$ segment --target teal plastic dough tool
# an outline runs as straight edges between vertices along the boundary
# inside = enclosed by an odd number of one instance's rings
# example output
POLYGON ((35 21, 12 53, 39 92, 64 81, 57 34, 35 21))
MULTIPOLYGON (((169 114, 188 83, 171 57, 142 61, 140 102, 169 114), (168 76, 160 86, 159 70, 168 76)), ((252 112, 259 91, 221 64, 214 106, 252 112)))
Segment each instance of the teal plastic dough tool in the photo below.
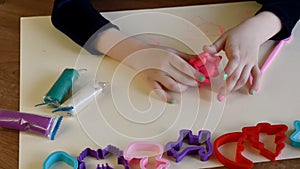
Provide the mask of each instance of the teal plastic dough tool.
POLYGON ((44 105, 46 104, 51 107, 59 107, 62 103, 66 96, 69 92, 75 81, 78 79, 79 75, 78 71, 74 69, 70 68, 66 68, 50 89, 44 97, 43 100, 44 102, 40 104, 34 105, 37 106, 44 105))

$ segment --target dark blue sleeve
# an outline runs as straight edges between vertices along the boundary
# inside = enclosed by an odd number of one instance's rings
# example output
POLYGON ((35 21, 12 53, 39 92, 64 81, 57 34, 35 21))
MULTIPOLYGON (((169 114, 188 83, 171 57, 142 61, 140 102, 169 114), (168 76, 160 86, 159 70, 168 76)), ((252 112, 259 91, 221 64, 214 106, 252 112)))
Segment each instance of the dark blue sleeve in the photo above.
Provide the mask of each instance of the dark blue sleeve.
POLYGON ((281 21, 283 25, 283 26, 282 30, 273 37, 271 38, 274 40, 280 40, 286 38, 290 36, 293 29, 298 21, 300 17, 300 0, 257 0, 258 3, 262 4, 262 5, 261 9, 257 12, 268 11, 269 11, 275 14, 281 21))
POLYGON ((55 27, 81 46, 84 47, 90 38, 99 30, 103 30, 108 28, 115 27, 110 21, 104 18, 92 5, 89 0, 55 0, 54 3, 51 18, 52 23, 55 27))

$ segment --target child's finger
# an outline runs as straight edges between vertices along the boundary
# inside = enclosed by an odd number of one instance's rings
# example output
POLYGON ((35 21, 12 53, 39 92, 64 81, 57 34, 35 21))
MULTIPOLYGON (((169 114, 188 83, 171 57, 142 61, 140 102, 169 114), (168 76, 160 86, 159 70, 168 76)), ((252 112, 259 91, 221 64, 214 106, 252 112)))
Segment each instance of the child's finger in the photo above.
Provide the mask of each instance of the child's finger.
MULTIPOLYGON (((193 84, 188 86, 197 86, 196 80, 197 81, 203 81, 205 80, 205 76, 201 73, 195 69, 187 62, 182 59, 183 58, 177 57, 173 57, 170 59, 170 63, 177 71, 181 72, 192 79, 191 80, 189 83, 193 84)), ((177 79, 175 80, 183 83, 186 84, 188 83, 181 81, 185 79, 173 77, 177 79)), ((171 75, 174 76, 174 75, 175 74, 171 75)))
POLYGON ((235 91, 239 89, 244 86, 247 82, 250 76, 251 69, 252 69, 251 67, 246 65, 243 69, 241 74, 240 75, 239 80, 237 81, 235 86, 232 91, 235 91))
POLYGON ((168 48, 167 50, 179 56, 185 60, 190 60, 188 59, 198 56, 196 54, 192 55, 194 54, 188 54, 177 50, 168 48))
POLYGON ((189 76, 188 76, 185 74, 177 70, 174 70, 174 72, 169 72, 170 76, 175 80, 180 83, 184 85, 192 87, 196 87, 198 86, 198 82, 193 78, 192 78, 189 76))
POLYGON ((205 45, 204 44, 203 49, 206 53, 207 51, 208 53, 213 55, 217 53, 223 49, 224 49, 224 48, 226 41, 226 35, 223 35, 212 44, 210 45, 205 45))
POLYGON ((226 96, 226 87, 224 86, 223 88, 222 86, 219 90, 219 94, 218 92, 217 99, 220 101, 224 101, 226 96))
POLYGON ((242 67, 243 65, 240 64, 240 57, 238 52, 236 51, 232 51, 235 53, 227 53, 227 55, 228 59, 229 57, 228 62, 225 67, 224 70, 224 74, 229 77, 238 67, 242 67))
POLYGON ((261 81, 262 78, 260 70, 258 67, 259 66, 255 66, 252 70, 251 75, 252 73, 253 81, 252 79, 252 84, 249 89, 249 93, 252 95, 256 94, 255 93, 259 92, 259 88, 261 81))
POLYGON ((177 82, 172 78, 166 75, 164 76, 157 76, 155 79, 156 83, 157 82, 163 87, 171 91, 180 93, 186 90, 187 90, 188 87, 185 85, 177 82))
POLYGON ((226 83, 226 93, 228 94, 232 92, 236 86, 236 85, 238 82, 241 76, 241 74, 243 70, 243 68, 238 68, 227 78, 226 83))
POLYGON ((157 82, 154 82, 153 87, 156 94, 166 102, 171 103, 171 104, 175 102, 175 100, 173 96, 169 94, 164 90, 163 89, 161 85, 157 82))

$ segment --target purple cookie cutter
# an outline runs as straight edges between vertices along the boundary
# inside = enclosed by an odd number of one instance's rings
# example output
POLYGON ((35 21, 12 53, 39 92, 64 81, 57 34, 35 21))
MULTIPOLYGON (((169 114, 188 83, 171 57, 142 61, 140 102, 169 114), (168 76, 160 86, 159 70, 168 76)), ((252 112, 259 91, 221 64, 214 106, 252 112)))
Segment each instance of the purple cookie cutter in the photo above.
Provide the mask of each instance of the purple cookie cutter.
POLYGON ((169 156, 173 156, 175 158, 176 162, 180 162, 185 156, 190 155, 199 155, 201 161, 207 161, 213 153, 213 147, 211 141, 210 143, 211 134, 209 131, 205 130, 200 130, 197 135, 193 135, 191 130, 187 130, 183 129, 184 130, 180 130, 180 134, 178 140, 175 142, 168 142, 165 147, 167 152, 168 157, 169 156), (187 143, 192 146, 187 147, 180 152, 179 150, 180 150, 184 142, 184 140, 187 140, 187 143))
MULTIPOLYGON (((118 156, 118 164, 123 165, 124 167, 124 169, 130 169, 128 162, 125 159, 123 155, 123 151, 122 151, 116 147, 111 145, 108 145, 106 148, 102 149, 92 150, 94 149, 88 148, 84 149, 80 154, 77 159, 79 163, 79 169, 86 169, 86 165, 84 161, 85 158, 89 156, 92 157, 96 158, 98 160, 108 158, 106 157, 110 154, 114 154, 118 156)), ((100 164, 98 164, 96 169, 114 169, 107 163, 105 164, 98 165, 100 164)))

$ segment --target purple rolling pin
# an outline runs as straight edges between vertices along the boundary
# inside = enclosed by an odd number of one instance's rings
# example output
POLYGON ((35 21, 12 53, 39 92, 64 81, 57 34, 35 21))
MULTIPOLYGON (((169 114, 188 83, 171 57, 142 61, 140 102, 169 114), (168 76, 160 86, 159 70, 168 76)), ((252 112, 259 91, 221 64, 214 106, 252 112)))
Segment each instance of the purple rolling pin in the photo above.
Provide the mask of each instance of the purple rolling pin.
POLYGON ((28 114, 20 112, 0 109, 0 127, 19 130, 20 131, 30 132, 33 133, 46 136, 47 137, 51 140, 54 140, 56 134, 63 117, 62 116, 58 116, 50 117, 32 114, 28 114))

